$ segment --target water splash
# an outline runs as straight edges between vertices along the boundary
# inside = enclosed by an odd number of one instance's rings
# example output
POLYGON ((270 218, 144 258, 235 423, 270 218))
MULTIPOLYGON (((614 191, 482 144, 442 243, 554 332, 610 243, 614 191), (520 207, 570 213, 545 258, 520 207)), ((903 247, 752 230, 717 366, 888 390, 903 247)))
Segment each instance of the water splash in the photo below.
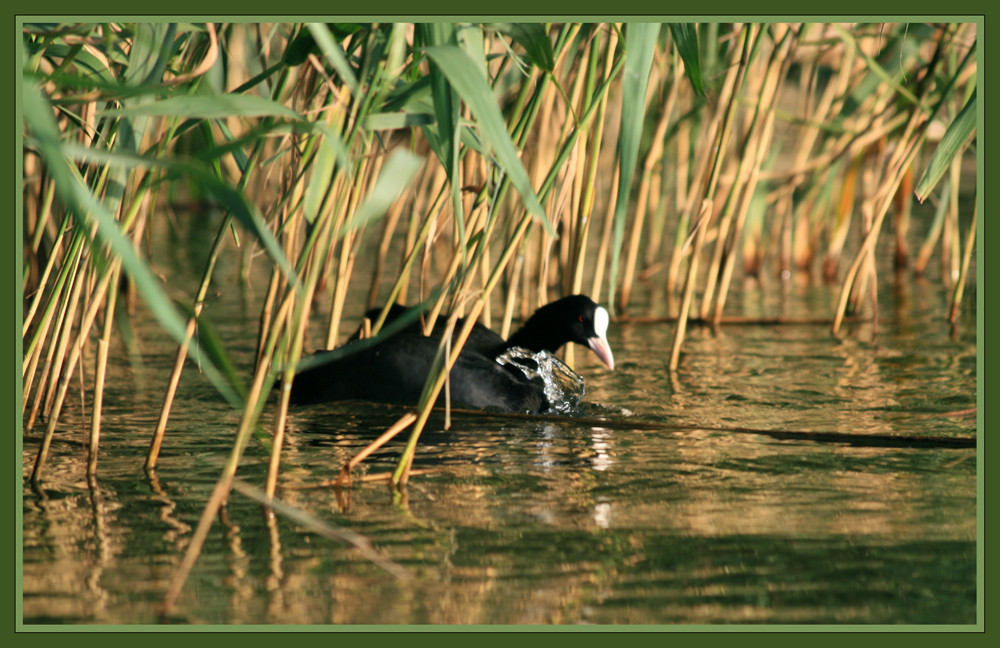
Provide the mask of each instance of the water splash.
POLYGON ((585 386, 583 377, 576 373, 548 351, 542 351, 535 353, 520 347, 514 347, 499 355, 496 359, 499 364, 515 366, 530 380, 540 379, 544 386, 544 393, 549 404, 549 411, 561 414, 571 413, 576 411, 585 394, 585 386))

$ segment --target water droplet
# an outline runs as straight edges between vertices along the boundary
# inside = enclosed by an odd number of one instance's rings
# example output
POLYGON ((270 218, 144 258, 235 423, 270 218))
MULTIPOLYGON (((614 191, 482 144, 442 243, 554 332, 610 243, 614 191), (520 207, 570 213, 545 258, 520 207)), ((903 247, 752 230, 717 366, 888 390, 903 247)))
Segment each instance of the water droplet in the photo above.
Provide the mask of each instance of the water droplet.
POLYGON ((575 411, 585 394, 584 379, 553 355, 545 350, 535 353, 519 347, 514 347, 499 355, 496 359, 499 364, 516 366, 529 380, 541 379, 544 391, 550 410, 555 413, 569 413, 575 411))

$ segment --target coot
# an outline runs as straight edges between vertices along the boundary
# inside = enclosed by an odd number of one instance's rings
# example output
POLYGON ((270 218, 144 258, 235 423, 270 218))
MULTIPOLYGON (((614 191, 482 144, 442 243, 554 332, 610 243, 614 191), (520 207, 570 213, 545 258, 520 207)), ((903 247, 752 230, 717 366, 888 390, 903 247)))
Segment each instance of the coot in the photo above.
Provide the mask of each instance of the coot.
MULTIPOLYGON (((568 342, 588 345, 608 368, 614 369, 613 355, 606 338, 609 313, 586 296, 574 295, 550 303, 540 308, 507 340, 479 323, 474 326, 450 374, 450 400, 456 407, 491 408, 509 412, 524 411, 540 412, 548 409, 549 405, 541 384, 528 378, 516 367, 499 364, 495 358, 510 348, 519 347, 533 352, 546 351, 553 353, 568 342)), ((353 339, 343 348, 357 347, 357 351, 336 359, 310 367, 297 374, 292 387, 291 402, 299 404, 344 400, 361 400, 392 403, 417 404, 445 328, 442 320, 429 336, 422 335, 419 324, 415 322, 375 343, 353 339)), ((402 307, 393 306, 387 316, 387 325, 407 310, 402 307)), ((378 309, 367 314, 371 320, 378 316, 378 309)), ((458 320, 456 331, 461 328, 462 320, 458 320)))

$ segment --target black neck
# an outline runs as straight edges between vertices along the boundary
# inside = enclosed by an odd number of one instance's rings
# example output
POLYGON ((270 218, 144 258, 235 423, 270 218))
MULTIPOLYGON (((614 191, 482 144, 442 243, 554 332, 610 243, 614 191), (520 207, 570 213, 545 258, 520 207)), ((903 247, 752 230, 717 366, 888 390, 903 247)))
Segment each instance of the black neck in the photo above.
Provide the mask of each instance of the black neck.
POLYGON ((563 331, 552 330, 540 323, 533 317, 514 333, 510 337, 503 346, 503 350, 515 347, 522 347, 536 353, 543 350, 554 353, 568 341, 563 331))

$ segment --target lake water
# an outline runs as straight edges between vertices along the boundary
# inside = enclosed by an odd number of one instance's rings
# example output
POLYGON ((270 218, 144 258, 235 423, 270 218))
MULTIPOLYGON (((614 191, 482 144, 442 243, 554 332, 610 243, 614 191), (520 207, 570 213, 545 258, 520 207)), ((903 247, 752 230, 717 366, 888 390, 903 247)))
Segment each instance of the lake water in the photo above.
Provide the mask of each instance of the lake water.
MULTIPOLYGON (((921 281, 882 272, 877 336, 869 323, 850 323, 838 340, 824 324, 691 326, 678 372, 666 369, 674 324, 614 322, 608 335, 618 364, 612 373, 580 349, 576 368, 587 380, 585 419, 534 419, 457 414, 446 433, 438 416, 423 434, 405 498, 395 498, 384 482, 363 480, 395 469, 404 438, 394 441, 359 466, 349 492, 324 486, 348 459, 399 417, 404 409, 343 403, 293 409, 278 491, 281 500, 327 523, 364 535, 381 555, 413 576, 403 581, 359 554, 236 492, 220 515, 169 619, 176 623, 249 624, 971 624, 977 623, 977 491, 976 420, 976 287, 970 284, 961 322, 954 330, 946 320, 948 294, 935 277, 921 281)), ((142 465, 175 349, 140 312, 135 319, 141 366, 117 353, 106 398, 98 479, 86 480, 80 398, 68 405, 43 483, 36 490, 28 481, 41 426, 25 439, 23 454, 23 619, 25 624, 157 624, 159 607, 233 441, 239 417, 188 364, 155 474, 145 475, 142 465)), ((731 315, 818 317, 830 315, 837 290, 799 277, 785 280, 747 281, 730 301, 731 315)), ((234 268, 222 264, 218 290, 205 311, 238 364, 249 366, 264 283, 241 287, 234 268)), ((190 290, 203 263, 194 252, 174 251, 156 260, 190 281, 171 285, 179 296, 190 290)), ((251 441, 238 477, 261 487, 268 460, 263 448, 251 441)), ((632 312, 661 315, 664 310, 647 286, 632 312)), ((344 328, 353 327, 363 306, 352 304, 344 328)))

